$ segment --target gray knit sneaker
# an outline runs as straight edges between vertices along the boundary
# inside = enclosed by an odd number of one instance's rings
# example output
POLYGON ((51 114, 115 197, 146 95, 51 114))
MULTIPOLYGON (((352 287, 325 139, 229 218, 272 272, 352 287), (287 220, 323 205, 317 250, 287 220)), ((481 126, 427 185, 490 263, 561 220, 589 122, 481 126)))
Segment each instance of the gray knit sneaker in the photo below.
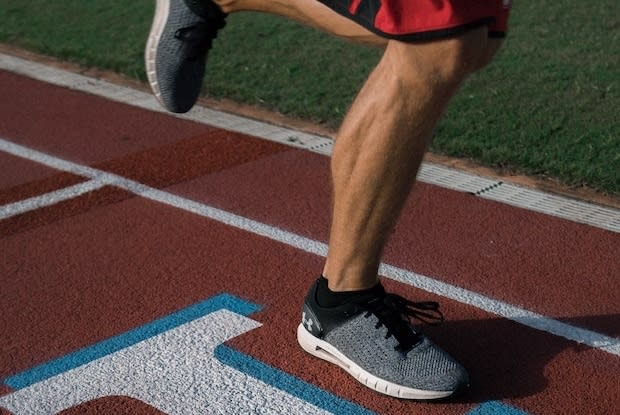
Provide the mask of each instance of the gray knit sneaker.
POLYGON ((413 329, 409 321, 410 316, 426 322, 443 319, 436 302, 414 303, 394 294, 386 294, 382 287, 371 295, 355 299, 351 302, 338 307, 326 308, 319 306, 316 299, 318 280, 310 290, 305 300, 302 322, 297 329, 298 340, 303 349, 315 356, 340 366, 362 384, 381 393, 400 398, 423 400, 445 398, 468 386, 468 376, 464 368, 427 338, 413 329))
POLYGON ((145 51, 145 61, 149 83, 156 97, 165 108, 172 112, 183 113, 192 108, 199 96, 206 67, 206 58, 219 29, 224 28, 226 16, 212 0, 157 0, 155 13, 145 51))

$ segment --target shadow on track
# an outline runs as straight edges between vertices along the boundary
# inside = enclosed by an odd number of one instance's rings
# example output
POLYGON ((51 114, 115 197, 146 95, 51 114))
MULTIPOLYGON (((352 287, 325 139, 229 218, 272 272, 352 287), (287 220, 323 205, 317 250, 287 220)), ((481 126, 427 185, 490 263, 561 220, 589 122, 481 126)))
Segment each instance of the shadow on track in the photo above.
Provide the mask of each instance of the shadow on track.
MULTIPOLYGON (((569 350, 577 354, 594 351, 588 346, 527 327, 512 321, 498 318, 489 320, 446 321, 440 328, 424 327, 424 332, 453 355, 466 366, 470 374, 472 389, 456 400, 465 403, 479 403, 489 401, 528 397, 544 391, 548 385, 548 380, 545 374, 547 367, 562 353, 569 350)), ((620 335, 620 314, 613 315, 591 316, 557 319, 573 326, 588 328, 616 338, 620 335)))

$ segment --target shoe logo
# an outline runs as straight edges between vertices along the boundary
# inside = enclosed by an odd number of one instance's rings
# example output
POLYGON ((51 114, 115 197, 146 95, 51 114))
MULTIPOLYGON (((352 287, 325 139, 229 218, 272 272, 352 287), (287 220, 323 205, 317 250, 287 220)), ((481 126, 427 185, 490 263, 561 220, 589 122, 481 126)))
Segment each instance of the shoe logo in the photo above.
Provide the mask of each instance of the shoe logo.
POLYGON ((308 330, 308 331, 312 332, 314 331, 312 328, 315 323, 314 322, 309 316, 307 319, 306 315, 306 312, 304 311, 302 315, 302 321, 304 325, 308 330))

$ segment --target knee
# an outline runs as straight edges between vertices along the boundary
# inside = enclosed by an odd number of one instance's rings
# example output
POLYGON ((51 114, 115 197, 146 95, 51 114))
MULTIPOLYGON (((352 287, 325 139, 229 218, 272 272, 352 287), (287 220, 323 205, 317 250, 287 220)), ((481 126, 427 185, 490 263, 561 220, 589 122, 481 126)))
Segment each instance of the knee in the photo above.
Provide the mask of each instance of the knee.
POLYGON ((486 66, 491 60, 499 46, 499 42, 489 38, 486 27, 470 31, 464 34, 447 39, 418 43, 389 42, 385 57, 392 60, 392 67, 397 68, 404 78, 410 77, 417 82, 421 80, 430 85, 451 88, 457 87, 470 74, 486 66))
POLYGON ((501 40, 488 38, 488 29, 486 26, 468 32, 448 40, 440 46, 440 51, 441 55, 440 59, 435 59, 432 64, 439 67, 438 69, 444 78, 452 82, 456 81, 460 82, 469 75, 486 67, 492 60, 501 44, 501 40))

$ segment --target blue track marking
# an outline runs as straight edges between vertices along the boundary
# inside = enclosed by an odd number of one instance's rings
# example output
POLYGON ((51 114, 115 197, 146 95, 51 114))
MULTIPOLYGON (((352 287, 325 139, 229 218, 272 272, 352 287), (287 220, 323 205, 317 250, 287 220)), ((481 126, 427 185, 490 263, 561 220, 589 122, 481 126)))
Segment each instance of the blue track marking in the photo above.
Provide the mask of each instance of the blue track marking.
POLYGON ((18 390, 42 381, 123 349, 182 325, 221 309, 227 309, 241 315, 247 316, 258 311, 262 308, 257 305, 228 294, 221 294, 134 329, 91 346, 76 351, 5 379, 3 383, 13 389, 18 390))
MULTIPOLYGON (((227 294, 221 294, 119 335, 71 353, 5 379, 4 384, 16 390, 24 389, 35 384, 126 348, 222 309, 226 309, 246 317, 260 310, 260 306, 227 294)), ((337 414, 364 415, 373 415, 374 413, 357 404, 348 401, 258 360, 223 344, 215 348, 215 357, 222 363, 249 376, 329 412, 337 414)))
POLYGON ((500 402, 498 401, 492 401, 490 402, 486 402, 480 406, 469 412, 465 415, 532 415, 521 410, 500 402))
POLYGON ((254 377, 272 386, 277 388, 327 411, 337 414, 358 415, 369 415, 376 414, 356 404, 352 403, 302 380, 264 363, 225 345, 220 345, 215 350, 215 355, 218 360, 225 364, 254 377))

